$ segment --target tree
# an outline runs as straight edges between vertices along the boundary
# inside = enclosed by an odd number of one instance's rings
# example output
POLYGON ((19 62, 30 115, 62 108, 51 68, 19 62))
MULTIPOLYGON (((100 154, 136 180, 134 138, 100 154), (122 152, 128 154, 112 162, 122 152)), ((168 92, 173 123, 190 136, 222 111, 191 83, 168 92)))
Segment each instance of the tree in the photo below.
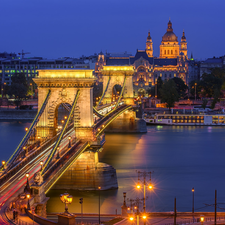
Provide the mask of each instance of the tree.
POLYGON ((162 88, 163 82, 161 78, 162 77, 158 77, 157 82, 157 98, 160 99, 162 98, 161 94, 159 90, 162 88))
POLYGON ((26 99, 28 90, 28 88, 26 80, 25 74, 21 73, 15 73, 12 77, 11 79, 12 81, 11 85, 9 89, 9 94, 10 96, 15 98, 15 103, 17 107, 19 106, 21 101, 25 99, 26 99))
POLYGON ((203 99, 202 102, 202 106, 201 106, 204 110, 206 108, 208 101, 207 99, 203 99))
POLYGON ((179 98, 183 98, 187 95, 187 91, 188 87, 181 78, 175 77, 171 79, 174 81, 176 85, 176 89, 178 93, 179 97, 179 98))
POLYGON ((161 90, 160 88, 160 92, 162 97, 162 102, 165 102, 167 106, 169 109, 174 106, 174 103, 179 100, 179 96, 177 91, 175 82, 171 79, 167 80, 163 83, 161 90))

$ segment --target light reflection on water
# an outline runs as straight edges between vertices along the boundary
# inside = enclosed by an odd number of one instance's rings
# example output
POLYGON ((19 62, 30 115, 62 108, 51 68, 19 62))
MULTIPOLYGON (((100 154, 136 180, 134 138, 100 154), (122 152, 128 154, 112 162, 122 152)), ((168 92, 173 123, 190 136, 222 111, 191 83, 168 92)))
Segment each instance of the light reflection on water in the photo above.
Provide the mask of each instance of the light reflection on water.
MULTIPOLYGON (((101 192, 101 213, 115 213, 116 208, 120 212, 120 208, 123 202, 123 192, 127 192, 127 198, 143 197, 143 192, 138 194, 138 192, 135 188, 135 182, 137 182, 137 175, 136 170, 145 171, 154 171, 152 178, 155 187, 154 192, 147 191, 148 200, 146 202, 148 210, 157 211, 173 211, 174 196, 177 198, 177 207, 178 211, 191 211, 192 203, 192 195, 191 188, 195 187, 195 209, 206 206, 203 203, 214 204, 214 190, 218 189, 218 201, 225 202, 224 190, 225 184, 225 166, 224 161, 225 157, 224 147, 223 147, 225 131, 223 127, 211 127, 210 133, 208 127, 198 126, 178 126, 150 126, 147 134, 107 134, 104 149, 100 154, 100 161, 112 165, 117 171, 119 190, 101 192)), ((98 193, 94 192, 82 192, 70 191, 69 193, 75 196, 74 204, 70 206, 72 212, 80 212, 79 200, 80 196, 84 198, 84 208, 85 212, 98 212, 98 193)), ((49 212, 59 211, 63 209, 58 196, 63 192, 51 190, 48 195, 52 198, 48 203, 48 208, 49 212)), ((213 207, 208 207, 200 210, 214 211, 213 207)))
MULTIPOLYGON (((210 204, 214 204, 214 192, 216 188, 218 192, 218 202, 225 203, 225 165, 224 161, 225 157, 224 142, 225 131, 224 127, 220 127, 164 126, 150 126, 147 134, 107 134, 104 149, 100 154, 100 161, 112 165, 117 171, 119 190, 101 191, 101 213, 115 213, 116 208, 120 214, 120 208, 123 202, 123 192, 127 192, 127 197, 130 198, 142 197, 135 188, 135 182, 137 182, 137 175, 136 170, 147 171, 154 171, 152 178, 155 187, 154 192, 147 191, 148 198, 147 203, 147 210, 158 211, 169 211, 173 210, 174 197, 177 197, 177 207, 178 211, 191 211, 192 203, 192 195, 191 188, 195 187, 195 209, 205 207, 204 203, 210 204)), ((1 160, 7 160, 13 152, 21 140, 25 133, 25 128, 31 123, 7 122, 0 122, 0 133, 1 149, 0 147, 1 160)), ((74 212, 80 212, 79 198, 84 197, 84 213, 98 213, 98 192, 93 192, 68 191, 74 198, 73 203, 69 207, 69 211, 74 212)), ((47 207, 48 212, 62 212, 64 207, 59 198, 60 193, 68 192, 64 190, 51 190, 48 194, 50 198, 47 207)), ((207 207, 200 210, 214 211, 213 207, 207 207)))

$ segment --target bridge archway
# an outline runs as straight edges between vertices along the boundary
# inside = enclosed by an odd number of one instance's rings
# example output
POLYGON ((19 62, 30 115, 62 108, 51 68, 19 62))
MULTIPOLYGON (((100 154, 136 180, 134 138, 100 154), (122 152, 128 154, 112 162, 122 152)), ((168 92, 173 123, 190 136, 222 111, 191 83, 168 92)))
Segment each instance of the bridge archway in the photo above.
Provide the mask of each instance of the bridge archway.
POLYGON ((123 87, 125 81, 125 85, 123 95, 123 102, 124 100, 126 104, 133 104, 133 81, 132 79, 134 71, 133 66, 103 66, 103 69, 101 70, 103 79, 103 92, 104 97, 102 101, 104 103, 102 104, 110 103, 112 99, 111 94, 112 96, 113 88, 115 85, 119 85, 123 87))
POLYGON ((79 121, 74 121, 76 124, 76 130, 78 137, 82 138, 82 136, 88 137, 92 138, 92 126, 94 122, 93 119, 93 84, 95 80, 92 70, 38 70, 40 77, 34 78, 34 82, 37 84, 39 96, 38 101, 38 108, 40 109, 49 90, 51 90, 51 93, 48 102, 42 115, 37 125, 37 135, 43 138, 47 137, 51 137, 55 135, 56 114, 56 110, 59 105, 68 103, 68 104, 72 105, 75 97, 78 90, 80 90, 80 93, 78 101, 74 111, 74 115, 79 121))

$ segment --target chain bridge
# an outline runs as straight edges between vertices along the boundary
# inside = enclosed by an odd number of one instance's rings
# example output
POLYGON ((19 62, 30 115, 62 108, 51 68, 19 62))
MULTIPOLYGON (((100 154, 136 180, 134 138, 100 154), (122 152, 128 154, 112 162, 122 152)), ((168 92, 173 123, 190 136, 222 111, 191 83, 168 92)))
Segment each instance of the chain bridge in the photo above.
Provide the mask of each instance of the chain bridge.
MULTIPOLYGON (((0 217, 1 224, 7 223, 7 218, 5 211, 16 198, 22 200, 26 191, 31 192, 31 205, 35 207, 35 212, 41 216, 46 216, 46 204, 48 199, 45 195, 51 188, 60 189, 68 189, 97 190, 100 185, 102 190, 118 187, 115 169, 111 166, 98 161, 98 152, 102 151, 105 140, 105 130, 108 129, 115 119, 127 120, 128 128, 134 128, 129 124, 134 123, 130 118, 135 118, 135 113, 133 109, 133 95, 132 76, 133 70, 131 67, 127 68, 119 67, 116 70, 106 66, 103 70, 104 77, 103 88, 104 90, 101 99, 95 107, 93 105, 93 85, 96 79, 92 70, 48 70, 39 70, 39 76, 33 80, 38 85, 38 112, 22 140, 8 161, 1 167, 0 182, 0 208, 1 212, 0 217), (58 123, 58 109, 61 104, 68 112, 68 114, 61 128, 58 123), (115 84, 121 85, 122 89, 116 102, 112 102, 112 89, 115 84), (29 177, 25 177, 26 173, 29 173, 29 177)), ((145 132, 145 129, 140 129, 140 132, 145 132)))

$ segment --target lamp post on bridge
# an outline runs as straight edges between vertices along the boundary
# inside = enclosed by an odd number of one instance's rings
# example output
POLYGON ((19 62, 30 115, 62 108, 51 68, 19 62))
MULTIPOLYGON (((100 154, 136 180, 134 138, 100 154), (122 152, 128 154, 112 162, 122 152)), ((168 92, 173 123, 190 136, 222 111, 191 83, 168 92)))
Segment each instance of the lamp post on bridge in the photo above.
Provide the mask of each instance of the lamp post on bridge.
POLYGON ((71 136, 68 137, 69 143, 68 148, 71 148, 71 136))
POLYGON ((26 194, 27 200, 28 198, 27 206, 27 210, 30 210, 30 204, 29 200, 30 198, 30 194, 26 194))
POLYGON ((5 165, 6 163, 3 159, 2 164, 3 171, 5 169, 5 165))
POLYGON ((41 172, 43 168, 43 161, 40 162, 41 168, 41 172))

